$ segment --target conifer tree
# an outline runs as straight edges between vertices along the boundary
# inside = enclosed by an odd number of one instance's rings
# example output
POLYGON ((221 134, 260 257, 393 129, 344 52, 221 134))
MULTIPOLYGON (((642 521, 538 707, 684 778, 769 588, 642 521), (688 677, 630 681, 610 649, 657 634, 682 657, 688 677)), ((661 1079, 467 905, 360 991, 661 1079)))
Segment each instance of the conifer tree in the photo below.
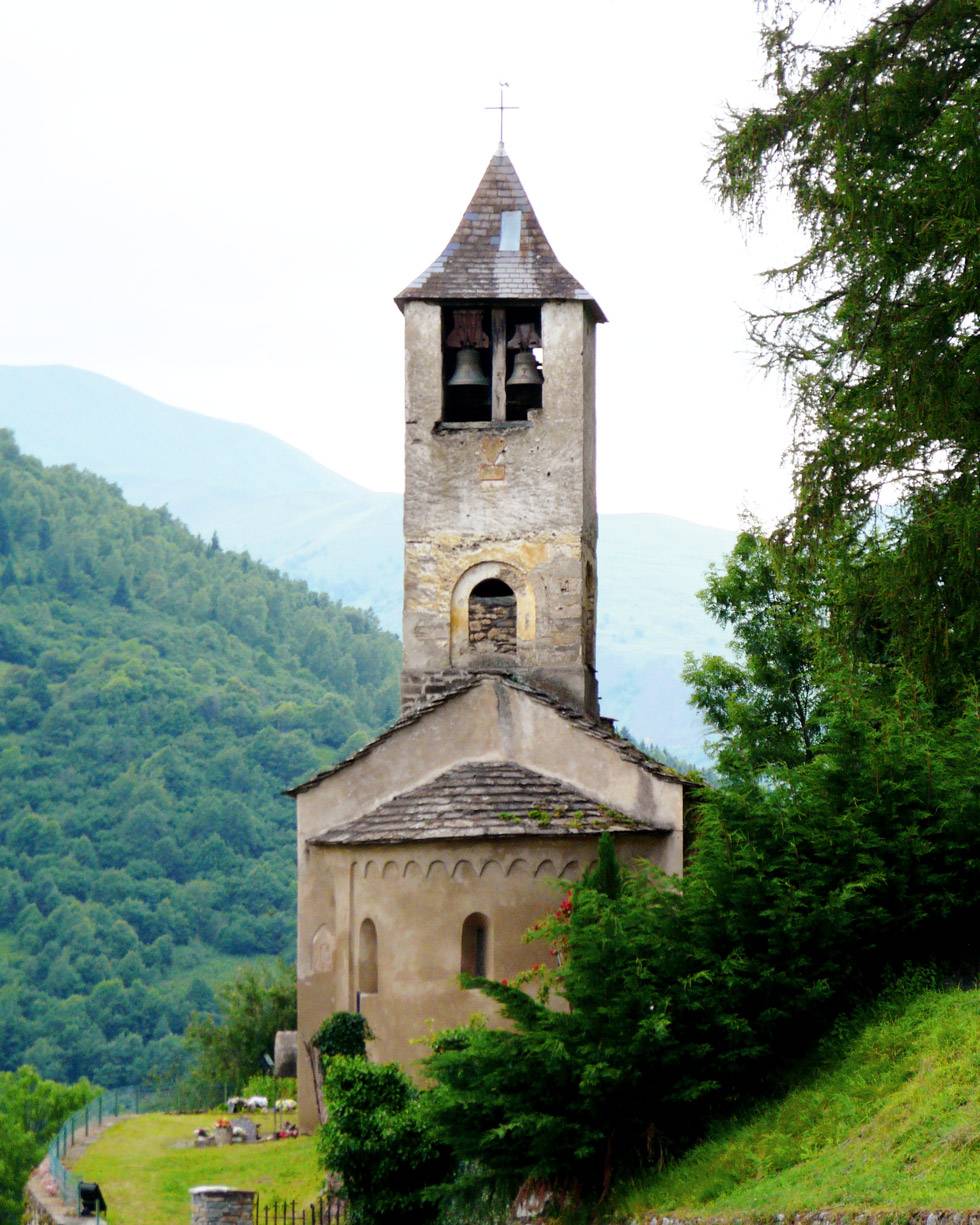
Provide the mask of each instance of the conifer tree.
POLYGON ((132 603, 128 585, 125 575, 120 575, 113 595, 111 599, 112 605, 127 609, 131 609, 132 603))

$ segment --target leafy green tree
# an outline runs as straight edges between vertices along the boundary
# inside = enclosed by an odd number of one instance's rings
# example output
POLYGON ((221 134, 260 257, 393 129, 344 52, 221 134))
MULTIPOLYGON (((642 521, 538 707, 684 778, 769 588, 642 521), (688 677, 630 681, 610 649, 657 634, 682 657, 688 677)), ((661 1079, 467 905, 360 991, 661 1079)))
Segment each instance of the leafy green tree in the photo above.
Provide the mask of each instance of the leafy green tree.
POLYGON ((95 1096, 97 1091, 86 1080, 70 1086, 42 1079, 32 1067, 22 1067, 16 1072, 0 1073, 0 1225, 18 1225, 23 1216, 23 1189, 31 1169, 39 1162, 45 1144, 51 1139, 65 1118, 95 1096))
POLYGON ((196 1072, 201 1079, 238 1085, 264 1067, 263 1055, 273 1052, 276 1031, 296 1029, 296 983, 294 969, 280 962, 274 969, 263 971, 247 967, 241 970, 234 980, 218 989, 219 1017, 208 1014, 194 1016, 187 1030, 187 1041, 196 1058, 196 1072))
POLYGON ((730 114, 718 137, 711 171, 720 198, 743 218, 759 219, 773 191, 788 193, 807 243, 798 259, 765 275, 788 295, 785 305, 751 321, 762 364, 783 371, 795 393, 793 541, 811 551, 818 539, 836 555, 854 550, 838 576, 833 624, 843 651, 859 642, 886 663, 902 658, 942 702, 956 706, 960 682, 976 675, 980 648, 975 595, 980 579, 975 541, 980 520, 980 339, 976 311, 980 299, 979 144, 975 135, 980 89, 980 14, 973 0, 904 0, 889 4, 840 47, 820 47, 797 37, 792 9, 781 5, 763 35, 776 103, 730 114), (883 526, 876 514, 882 497, 900 504, 883 526))
POLYGON ((683 675, 692 690, 692 701, 719 739, 720 763, 730 771, 765 771, 810 761, 820 740, 822 694, 815 667, 820 592, 808 561, 776 539, 766 539, 757 529, 741 533, 723 571, 709 572, 706 589, 700 594, 705 607, 715 620, 731 630, 736 659, 713 655, 697 660, 687 655, 683 675))

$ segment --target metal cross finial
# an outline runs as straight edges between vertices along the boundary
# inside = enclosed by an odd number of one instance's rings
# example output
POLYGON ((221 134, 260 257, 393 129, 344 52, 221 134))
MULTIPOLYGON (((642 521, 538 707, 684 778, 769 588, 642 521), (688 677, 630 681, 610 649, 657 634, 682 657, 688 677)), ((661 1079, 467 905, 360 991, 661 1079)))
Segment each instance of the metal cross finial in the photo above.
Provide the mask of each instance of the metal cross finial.
POLYGON ((509 87, 509 83, 505 82, 499 82, 500 88, 500 100, 498 105, 483 108, 489 110, 498 110, 500 113, 500 143, 503 144, 503 122, 504 118, 503 111, 510 109, 521 109, 518 107, 504 105, 504 89, 509 87))

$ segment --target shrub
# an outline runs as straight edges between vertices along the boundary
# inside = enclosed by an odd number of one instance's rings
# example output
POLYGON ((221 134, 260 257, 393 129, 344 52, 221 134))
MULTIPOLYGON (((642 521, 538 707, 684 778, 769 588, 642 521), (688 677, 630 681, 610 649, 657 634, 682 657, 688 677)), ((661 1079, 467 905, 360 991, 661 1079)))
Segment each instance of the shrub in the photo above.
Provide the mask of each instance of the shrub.
POLYGON ((435 1140, 426 1120, 420 1093, 396 1064, 375 1065, 360 1056, 336 1054, 325 1065, 324 1092, 330 1119, 320 1130, 316 1146, 324 1168, 340 1176, 349 1207, 351 1225, 427 1225, 437 1219, 439 1209, 429 1189, 446 1181, 453 1167, 446 1147, 435 1140))
POLYGON ((366 1057, 366 1042, 374 1036, 366 1019, 362 1014, 343 1011, 339 1011, 334 1013, 322 1023, 313 1039, 313 1044, 319 1051, 323 1060, 338 1055, 366 1057))

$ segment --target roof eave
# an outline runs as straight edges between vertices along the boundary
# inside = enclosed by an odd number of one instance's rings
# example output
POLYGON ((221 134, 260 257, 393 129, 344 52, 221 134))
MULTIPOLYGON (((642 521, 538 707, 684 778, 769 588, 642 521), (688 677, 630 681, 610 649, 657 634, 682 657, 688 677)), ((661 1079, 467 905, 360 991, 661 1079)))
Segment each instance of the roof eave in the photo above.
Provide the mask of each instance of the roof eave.
POLYGON ((508 841, 524 837, 541 838, 562 838, 577 839, 600 836, 604 832, 625 835, 629 834, 665 836, 676 832, 675 826, 664 823, 629 826, 615 825, 603 829, 593 830, 556 829, 552 826, 542 829, 495 831, 486 830, 455 833, 444 831, 418 835, 386 838, 353 838, 341 840, 331 837, 330 830, 304 840, 307 846, 381 846, 396 847, 408 843, 496 841, 508 841))
MULTIPOLYGON (((422 301, 432 304, 439 305, 448 301, 494 301, 480 294, 463 292, 449 297, 443 297, 436 295, 427 295, 423 292, 412 292, 404 291, 393 299, 400 311, 404 313, 405 304, 414 301, 422 301)), ((528 297, 526 301, 567 301, 580 302, 588 311, 595 323, 607 323, 608 319, 597 301, 591 298, 568 298, 528 297)), ((526 299, 519 297, 511 297, 500 301, 521 301, 526 299)))

